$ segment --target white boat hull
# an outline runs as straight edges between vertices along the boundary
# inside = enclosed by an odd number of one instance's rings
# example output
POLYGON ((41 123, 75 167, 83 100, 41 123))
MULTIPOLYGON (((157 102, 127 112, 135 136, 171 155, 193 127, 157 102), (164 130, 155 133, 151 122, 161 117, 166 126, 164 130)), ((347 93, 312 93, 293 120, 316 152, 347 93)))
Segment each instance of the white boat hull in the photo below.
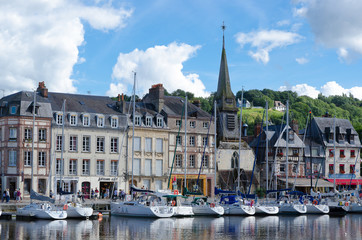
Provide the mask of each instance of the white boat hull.
POLYGON ((223 205, 223 207, 225 211, 225 215, 244 215, 248 216, 255 215, 255 210, 256 212, 255 206, 245 205, 236 203, 234 204, 227 205, 223 205))
POLYGON ((27 217, 40 219, 55 220, 61 220, 67 218, 67 212, 62 210, 53 210, 49 204, 30 204, 22 208, 17 209, 16 216, 19 217, 27 217))
POLYGON ((305 205, 303 204, 299 204, 285 203, 279 206, 279 213, 284 214, 303 214, 307 213, 307 209, 305 205))
POLYGON ((327 214, 329 213, 329 209, 328 205, 322 204, 318 205, 308 204, 306 205, 307 211, 307 213, 310 214, 327 214))
POLYGON ((195 216, 220 216, 224 215, 224 208, 220 206, 216 206, 212 207, 210 205, 206 205, 206 204, 204 205, 193 205, 192 208, 193 212, 195 216))
POLYGON ((355 213, 362 213, 362 204, 358 203, 351 203, 349 206, 348 212, 355 213))
POLYGON ((193 208, 190 206, 177 206, 173 207, 174 209, 174 215, 172 215, 176 217, 180 217, 193 216, 194 215, 193 208))
POLYGON ((86 218, 90 217, 93 213, 93 209, 89 207, 84 207, 80 205, 74 205, 70 203, 66 205, 68 205, 67 214, 67 218, 86 218))
POLYGON ((174 214, 174 208, 167 206, 148 206, 134 202, 111 202, 110 209, 111 207, 111 214, 114 215, 120 216, 139 217, 146 217, 161 218, 172 217, 174 214))
POLYGON ((276 206, 259 205, 258 205, 256 206, 255 207, 255 214, 260 215, 275 215, 279 213, 279 208, 276 206))

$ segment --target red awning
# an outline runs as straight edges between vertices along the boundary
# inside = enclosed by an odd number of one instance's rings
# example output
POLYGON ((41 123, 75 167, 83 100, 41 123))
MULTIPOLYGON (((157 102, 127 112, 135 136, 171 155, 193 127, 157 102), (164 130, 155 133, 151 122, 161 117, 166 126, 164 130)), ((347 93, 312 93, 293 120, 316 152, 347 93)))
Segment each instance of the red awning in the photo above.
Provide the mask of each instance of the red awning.
MULTIPOLYGON (((336 179, 336 185, 362 185, 362 179, 336 179)), ((328 179, 329 182, 334 183, 334 179, 328 179)))

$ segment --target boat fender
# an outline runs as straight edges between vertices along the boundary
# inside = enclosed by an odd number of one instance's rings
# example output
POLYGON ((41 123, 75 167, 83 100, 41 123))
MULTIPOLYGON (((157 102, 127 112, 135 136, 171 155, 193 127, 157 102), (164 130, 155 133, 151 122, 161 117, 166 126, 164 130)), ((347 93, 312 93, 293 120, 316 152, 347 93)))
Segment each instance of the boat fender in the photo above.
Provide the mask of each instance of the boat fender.
POLYGON ((215 203, 210 203, 210 207, 213 208, 215 207, 215 203))
POLYGON ((67 210, 68 209, 68 205, 66 203, 63 207, 63 210, 67 210))
POLYGON ((312 204, 314 205, 318 205, 318 201, 317 200, 313 200, 312 204))
POLYGON ((176 201, 174 200, 172 200, 172 206, 175 206, 176 205, 176 201))
POLYGON ((179 195, 179 191, 176 189, 175 191, 174 189, 174 193, 173 191, 174 195, 179 195))
POLYGON ((250 204, 251 208, 254 204, 254 200, 251 200, 250 204))
POLYGON ((345 206, 349 206, 349 202, 345 202, 345 206))

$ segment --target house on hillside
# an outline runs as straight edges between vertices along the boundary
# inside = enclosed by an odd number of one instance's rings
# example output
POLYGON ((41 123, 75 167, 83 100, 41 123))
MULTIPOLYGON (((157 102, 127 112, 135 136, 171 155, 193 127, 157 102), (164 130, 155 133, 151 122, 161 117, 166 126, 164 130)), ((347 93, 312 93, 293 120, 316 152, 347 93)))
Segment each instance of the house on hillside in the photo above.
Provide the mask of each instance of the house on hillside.
POLYGON ((274 108, 275 110, 283 112, 286 111, 286 106, 280 101, 274 101, 274 108))

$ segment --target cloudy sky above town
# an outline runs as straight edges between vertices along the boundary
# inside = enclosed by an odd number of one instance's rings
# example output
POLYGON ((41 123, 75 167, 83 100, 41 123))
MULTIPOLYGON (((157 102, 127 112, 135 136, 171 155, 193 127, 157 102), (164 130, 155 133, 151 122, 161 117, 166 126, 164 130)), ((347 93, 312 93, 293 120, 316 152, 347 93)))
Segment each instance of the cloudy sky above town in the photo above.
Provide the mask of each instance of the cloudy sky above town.
POLYGON ((192 0, 177 1, 161 0, 146 1, 92 0, 31 0, 0 0, 0 70, 1 92, 6 95, 23 90, 34 90, 40 81, 44 81, 49 91, 99 95, 115 96, 119 93, 131 94, 134 77, 133 71, 137 73, 136 93, 142 97, 153 84, 162 83, 169 92, 179 89, 192 92, 197 96, 207 96, 212 92, 216 91, 222 46, 222 35, 221 24, 225 23, 225 44, 232 89, 235 93, 243 88, 247 90, 253 89, 292 90, 301 95, 307 95, 314 98, 320 93, 326 96, 333 95, 350 94, 362 100, 362 1, 358 0, 242 0, 222 0, 218 1, 192 0))

